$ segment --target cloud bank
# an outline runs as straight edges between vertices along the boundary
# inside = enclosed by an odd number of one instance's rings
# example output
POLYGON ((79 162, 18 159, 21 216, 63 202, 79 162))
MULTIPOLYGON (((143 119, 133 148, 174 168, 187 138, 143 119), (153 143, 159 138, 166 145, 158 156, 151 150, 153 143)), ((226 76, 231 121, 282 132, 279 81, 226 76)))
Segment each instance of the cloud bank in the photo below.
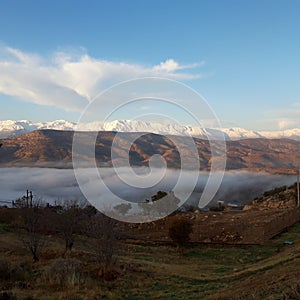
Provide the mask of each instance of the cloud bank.
POLYGON ((142 77, 162 77, 179 80, 187 80, 204 77, 206 76, 202 74, 195 74, 190 70, 200 67, 203 63, 196 63, 183 65, 173 59, 169 59, 156 65, 150 66, 145 65, 111 61, 94 58, 85 53, 80 54, 76 54, 68 52, 55 52, 47 58, 39 55, 24 52, 18 49, 4 46, 0 48, 0 52, 2 57, 0 63, 0 93, 18 97, 23 100, 37 104, 42 105, 54 106, 69 111, 80 111, 102 90, 122 81, 142 77))
POLYGON ((268 123, 273 127, 280 129, 278 130, 283 130, 295 128, 299 128, 300 126, 300 102, 295 102, 297 103, 294 103, 290 106, 284 109, 267 111, 265 114, 268 119, 268 123))
MULTIPOLYGON (((62 199, 76 199, 80 201, 85 200, 78 186, 73 170, 69 169, 37 168, 2 168, 0 174, 1 193, 0 200, 14 200, 24 195, 27 189, 32 190, 36 197, 40 197, 46 202, 54 203, 55 200, 62 199)), ((212 203, 221 200, 228 202, 233 200, 245 203, 250 203, 255 197, 260 195, 265 191, 279 186, 292 184, 295 180, 294 176, 272 175, 265 173, 257 173, 233 171, 226 172, 221 186, 212 203)), ((178 179, 178 171, 168 170, 163 180, 155 186, 145 189, 134 188, 128 186, 118 178, 112 168, 104 168, 99 171, 105 183, 113 193, 128 201, 137 202, 148 199, 159 190, 168 191, 172 190, 178 179)), ((95 196, 101 201, 110 201, 110 193, 105 189, 99 188, 99 179, 87 176, 86 184, 89 188, 94 190, 95 196)), ((202 191, 207 180, 208 174, 203 172, 200 175, 194 192, 188 201, 191 204, 197 205, 202 191)), ((188 181, 182 185, 182 192, 189 188, 189 183, 188 181)), ((126 176, 126 171, 130 177, 130 173, 124 168, 121 173, 126 176)), ((136 173, 141 172, 143 168, 135 168, 136 173)), ((192 174, 188 174, 188 176, 195 176, 192 174)))

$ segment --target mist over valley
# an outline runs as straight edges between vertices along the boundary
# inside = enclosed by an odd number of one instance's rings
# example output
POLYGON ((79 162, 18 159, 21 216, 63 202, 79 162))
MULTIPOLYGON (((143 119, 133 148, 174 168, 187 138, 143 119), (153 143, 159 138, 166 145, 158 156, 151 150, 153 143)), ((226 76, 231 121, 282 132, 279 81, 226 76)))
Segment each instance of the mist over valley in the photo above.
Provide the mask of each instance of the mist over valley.
MULTIPOLYGON (((32 190, 36 198, 53 204, 56 200, 71 200, 86 201, 81 192, 72 169, 38 168, 0 168, 1 201, 11 201, 24 196, 27 189, 32 190)), ((214 204, 219 200, 227 202, 234 200, 247 204, 267 190, 284 185, 289 185, 295 182, 295 176, 289 175, 273 175, 261 172, 260 173, 244 171, 227 171, 224 177, 220 188, 210 205, 214 204)), ((112 193, 130 202, 141 202, 155 194, 160 190, 168 192, 173 189, 178 179, 180 170, 167 170, 162 180, 155 185, 149 188, 136 188, 128 185, 121 180, 116 172, 111 168, 100 168, 99 172, 101 180, 112 193)), ((99 201, 109 201, 110 194, 100 181, 99 177, 92 177, 88 174, 93 174, 92 170, 84 169, 88 179, 85 184, 99 201)), ((202 192, 209 174, 208 172, 200 172, 195 189, 186 204, 195 206, 197 207, 202 192)), ((182 192, 190 188, 190 182, 187 178, 195 176, 195 173, 187 171, 181 171, 185 173, 186 182, 181 183, 182 192)), ((124 178, 132 176, 127 168, 122 168, 117 171, 124 178)), ((147 168, 142 167, 133 169, 142 176, 148 172, 147 168)), ((161 170, 152 169, 153 176, 159 178, 161 170)), ((181 195, 177 194, 178 198, 180 199, 181 195)))

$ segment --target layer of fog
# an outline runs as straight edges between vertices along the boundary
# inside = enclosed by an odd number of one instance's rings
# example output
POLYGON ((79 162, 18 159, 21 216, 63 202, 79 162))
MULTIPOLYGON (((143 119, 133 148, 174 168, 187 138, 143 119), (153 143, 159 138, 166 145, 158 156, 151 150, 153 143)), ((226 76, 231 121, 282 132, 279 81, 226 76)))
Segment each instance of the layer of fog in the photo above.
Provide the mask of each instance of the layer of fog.
MULTIPOLYGON (((70 199, 76 199, 83 202, 85 198, 78 185, 73 169, 29 168, 0 168, 0 201, 10 201, 22 197, 25 193, 27 189, 32 190, 35 197, 43 199, 43 201, 53 203, 57 200, 70 199)), ((132 177, 132 173, 128 172, 128 169, 124 168, 119 169, 117 174, 114 169, 108 168, 102 168, 98 170, 103 181, 100 185, 99 177, 94 176, 92 171, 89 175, 89 170, 85 170, 86 174, 86 179, 83 184, 91 191, 94 196, 104 199, 109 202, 112 193, 125 200, 133 202, 138 202, 148 199, 158 191, 171 191, 174 187, 178 179, 179 171, 173 170, 168 170, 163 178, 156 184, 148 188, 130 187, 123 180, 132 177), (122 181, 118 176, 118 174, 122 176, 122 181), (107 188, 103 188, 103 182, 107 188)), ((219 190, 211 203, 212 204, 218 200, 222 200, 226 202, 234 200, 244 203, 250 203, 255 197, 260 195, 265 191, 283 185, 289 185, 295 182, 295 176, 281 175, 272 175, 265 173, 257 173, 241 171, 230 171, 226 172, 219 190)), ((204 172, 199 174, 196 186, 187 203, 197 205, 209 174, 204 172)), ((191 189, 191 184, 192 180, 189 180, 196 174, 185 171, 184 181, 179 185, 183 193, 191 189)), ((143 174, 148 172, 146 168, 135 168, 133 172, 143 174)), ((158 177, 161 171, 153 169, 151 174, 158 177)), ((176 197, 180 198, 180 193, 177 193, 176 197)), ((147 178, 144 183, 147 185, 147 178)))

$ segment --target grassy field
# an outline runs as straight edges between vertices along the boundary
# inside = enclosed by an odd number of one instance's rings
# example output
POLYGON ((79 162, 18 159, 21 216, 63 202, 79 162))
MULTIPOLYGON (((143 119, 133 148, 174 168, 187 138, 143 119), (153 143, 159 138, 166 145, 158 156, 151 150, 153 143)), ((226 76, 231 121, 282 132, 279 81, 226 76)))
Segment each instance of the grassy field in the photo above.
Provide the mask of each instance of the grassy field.
POLYGON ((97 263, 89 246, 90 240, 83 236, 77 236, 74 248, 70 254, 66 255, 64 251, 64 241, 58 236, 48 236, 40 261, 33 263, 29 254, 23 246, 14 230, 7 223, 0 223, 0 252, 1 256, 0 267, 0 299, 68 299, 72 300, 89 299, 206 299, 214 300, 227 299, 300 299, 300 283, 298 278, 300 262, 300 224, 296 224, 286 232, 277 237, 264 246, 227 246, 189 245, 183 252, 171 245, 156 245, 152 243, 123 241, 118 247, 122 249, 118 254, 116 266, 113 271, 116 275, 114 280, 107 281, 97 275, 97 263), (283 246, 284 240, 291 240, 295 242, 292 246, 283 246), (62 282, 54 280, 62 271, 62 282), (66 263, 67 271, 62 267, 66 263))

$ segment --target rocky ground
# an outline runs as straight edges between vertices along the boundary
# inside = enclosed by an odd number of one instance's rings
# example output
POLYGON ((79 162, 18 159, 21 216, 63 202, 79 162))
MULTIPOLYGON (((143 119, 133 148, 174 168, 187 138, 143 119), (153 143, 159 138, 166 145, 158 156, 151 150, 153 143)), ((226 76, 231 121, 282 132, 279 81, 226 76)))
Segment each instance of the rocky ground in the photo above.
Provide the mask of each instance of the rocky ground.
POLYGON ((286 186, 276 188, 270 191, 266 191, 262 196, 255 199, 254 200, 251 205, 246 206, 244 209, 269 209, 273 208, 278 209, 282 209, 293 208, 297 207, 297 187, 296 183, 293 185, 288 187, 286 186))

